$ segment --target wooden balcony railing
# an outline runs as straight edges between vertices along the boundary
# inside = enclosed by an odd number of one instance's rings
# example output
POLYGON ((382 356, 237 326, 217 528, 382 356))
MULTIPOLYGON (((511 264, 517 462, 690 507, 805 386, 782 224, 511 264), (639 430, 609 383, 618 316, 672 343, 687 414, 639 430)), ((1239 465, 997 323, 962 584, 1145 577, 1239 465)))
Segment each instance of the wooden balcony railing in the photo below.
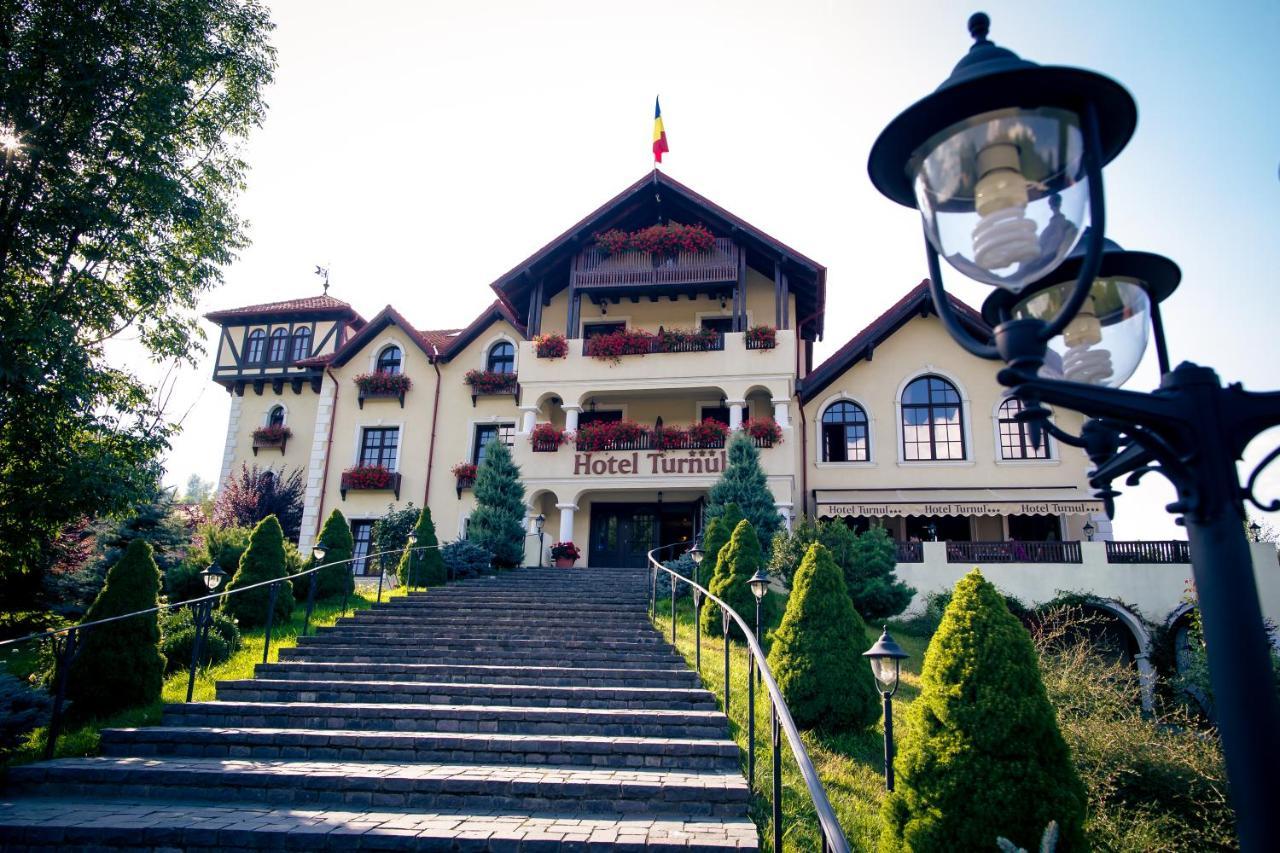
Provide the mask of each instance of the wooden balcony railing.
POLYGON ((604 447, 592 447, 580 442, 576 443, 575 449, 580 452, 619 451, 680 450, 705 449, 723 449, 727 441, 723 438, 697 440, 684 436, 655 441, 653 434, 646 432, 633 439, 623 440, 616 439, 611 441, 604 447))
POLYGON ((896 557, 898 563, 916 563, 923 562, 923 543, 919 541, 895 542, 897 554, 896 557))
POLYGON ((707 252, 683 252, 670 256, 653 253, 626 252, 610 255, 597 248, 588 249, 575 256, 571 270, 571 284, 576 287, 618 287, 675 284, 705 284, 737 281, 739 275, 740 249, 728 238, 716 238, 714 248, 707 252))
POLYGON ((1022 541, 978 542, 962 542, 948 541, 946 545, 947 561, 951 563, 963 562, 986 563, 1082 563, 1080 542, 1048 541, 1044 542, 1022 541))
POLYGON ((1191 563, 1188 541, 1109 541, 1105 543, 1108 563, 1129 564, 1139 563, 1162 564, 1191 563))

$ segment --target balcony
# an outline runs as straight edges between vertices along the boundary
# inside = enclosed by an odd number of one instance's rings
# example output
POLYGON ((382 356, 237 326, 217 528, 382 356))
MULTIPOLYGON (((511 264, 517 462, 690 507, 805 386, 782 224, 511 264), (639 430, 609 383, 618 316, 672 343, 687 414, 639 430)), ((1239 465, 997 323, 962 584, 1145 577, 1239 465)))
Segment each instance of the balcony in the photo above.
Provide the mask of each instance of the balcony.
POLYGON ((251 450, 256 457, 259 449, 268 448, 278 448, 283 456, 286 451, 287 443, 292 434, 291 430, 284 426, 261 427, 253 431, 251 450))
POLYGON ((570 284, 577 288, 611 288, 650 287, 668 285, 711 284, 738 281, 742 252, 729 238, 716 238, 713 250, 706 252, 682 252, 672 255, 656 253, 626 252, 612 255, 599 248, 587 249, 574 258, 570 274, 570 284))
POLYGON ((1151 564, 1190 563, 1189 543, 1185 541, 1107 541, 1106 546, 1107 563, 1129 564, 1146 563, 1151 564))
POLYGON ((1037 542, 1025 541, 999 541, 995 542, 946 542, 946 555, 948 563, 1082 563, 1080 543, 1056 541, 1037 542))

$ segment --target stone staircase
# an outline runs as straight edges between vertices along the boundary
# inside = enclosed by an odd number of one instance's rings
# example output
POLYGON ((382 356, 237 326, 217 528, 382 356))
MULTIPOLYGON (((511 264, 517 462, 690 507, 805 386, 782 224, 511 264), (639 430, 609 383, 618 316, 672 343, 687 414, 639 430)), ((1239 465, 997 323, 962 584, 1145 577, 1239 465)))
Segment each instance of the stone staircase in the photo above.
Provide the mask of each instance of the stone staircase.
POLYGON ((260 848, 521 851, 569 849, 722 850, 757 847, 756 827, 746 817, 749 794, 724 717, 711 694, 647 621, 647 572, 635 569, 552 570, 528 568, 391 600, 281 650, 279 663, 257 666, 254 679, 218 682, 216 701, 167 706, 160 727, 104 730, 101 757, 57 760, 10 769, 0 807, 0 850, 247 850, 260 848))

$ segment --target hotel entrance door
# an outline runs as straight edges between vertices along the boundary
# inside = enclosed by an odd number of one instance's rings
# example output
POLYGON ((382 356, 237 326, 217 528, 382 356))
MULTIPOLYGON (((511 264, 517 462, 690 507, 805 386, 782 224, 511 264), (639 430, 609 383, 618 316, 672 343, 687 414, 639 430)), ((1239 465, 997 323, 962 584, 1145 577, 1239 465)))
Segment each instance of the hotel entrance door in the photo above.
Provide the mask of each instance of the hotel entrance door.
POLYGON ((692 541, 695 503, 637 504, 616 504, 598 503, 591 506, 590 534, 587 566, 614 567, 643 567, 647 565, 647 554, 649 550, 673 541, 692 541))

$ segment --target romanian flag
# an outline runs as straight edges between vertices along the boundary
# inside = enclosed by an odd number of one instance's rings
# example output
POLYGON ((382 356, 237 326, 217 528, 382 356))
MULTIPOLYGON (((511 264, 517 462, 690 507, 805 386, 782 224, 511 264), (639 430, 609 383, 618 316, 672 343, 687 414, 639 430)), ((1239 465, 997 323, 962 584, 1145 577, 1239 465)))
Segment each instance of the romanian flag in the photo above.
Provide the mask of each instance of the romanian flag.
POLYGON ((655 97, 655 114, 652 146, 655 163, 661 163, 662 159, 662 154, 669 151, 666 135, 662 120, 659 101, 655 97))

